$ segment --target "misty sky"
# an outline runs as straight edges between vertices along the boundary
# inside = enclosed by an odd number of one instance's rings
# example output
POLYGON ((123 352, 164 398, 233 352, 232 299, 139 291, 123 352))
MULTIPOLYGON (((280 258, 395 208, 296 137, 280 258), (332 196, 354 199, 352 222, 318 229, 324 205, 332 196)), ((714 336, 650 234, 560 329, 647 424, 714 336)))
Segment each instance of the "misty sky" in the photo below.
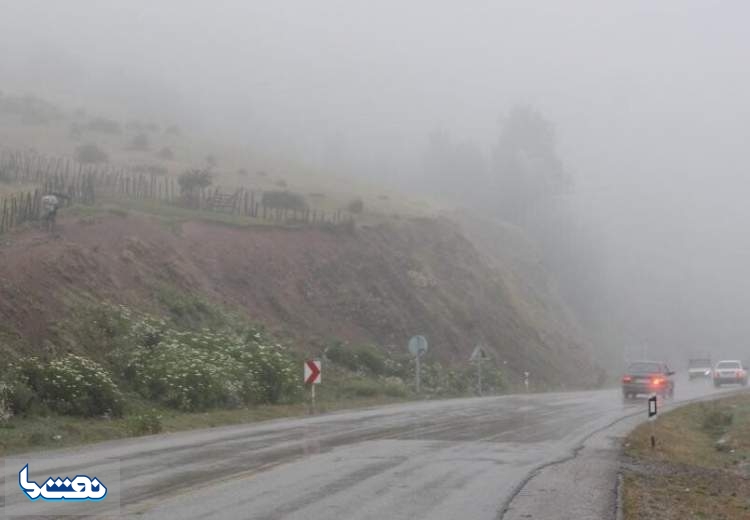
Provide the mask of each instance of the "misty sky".
POLYGON ((744 317, 750 306, 748 207, 747 153, 750 130, 750 76, 744 62, 750 48, 750 33, 746 29, 750 5, 743 1, 676 0, 580 1, 387 1, 343 0, 290 1, 0 0, 0 90, 45 95, 71 106, 85 106, 119 115, 178 121, 224 139, 289 154, 322 168, 337 168, 394 182, 416 176, 428 133, 439 126, 458 140, 472 140, 488 153, 498 134, 499 117, 517 102, 535 105, 556 125, 562 158, 576 181, 570 202, 597 230, 615 297, 633 303, 617 319, 632 320, 631 340, 693 348, 705 345, 750 358, 750 321, 744 317))

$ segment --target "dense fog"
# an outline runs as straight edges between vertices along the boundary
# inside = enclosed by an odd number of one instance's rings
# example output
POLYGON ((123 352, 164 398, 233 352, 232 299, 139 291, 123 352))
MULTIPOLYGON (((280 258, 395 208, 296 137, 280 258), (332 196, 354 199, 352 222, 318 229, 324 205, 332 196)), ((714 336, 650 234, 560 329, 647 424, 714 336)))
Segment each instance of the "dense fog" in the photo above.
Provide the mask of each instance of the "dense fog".
POLYGON ((41 96, 63 105, 122 117, 175 122, 211 138, 292 158, 322 171, 361 177, 511 222, 535 237, 545 262, 596 343, 609 357, 667 357, 679 367, 690 353, 711 352, 714 358, 735 357, 750 360, 750 322, 745 315, 750 306, 750 243, 746 144, 750 136, 750 77, 744 65, 750 38, 745 26, 750 8, 745 2, 694 0, 571 1, 413 1, 321 0, 315 2, 90 0, 0 0, 0 91, 41 96), (532 186, 515 186, 503 173, 515 169, 540 174, 532 186), (519 160, 519 139, 529 155, 519 160))

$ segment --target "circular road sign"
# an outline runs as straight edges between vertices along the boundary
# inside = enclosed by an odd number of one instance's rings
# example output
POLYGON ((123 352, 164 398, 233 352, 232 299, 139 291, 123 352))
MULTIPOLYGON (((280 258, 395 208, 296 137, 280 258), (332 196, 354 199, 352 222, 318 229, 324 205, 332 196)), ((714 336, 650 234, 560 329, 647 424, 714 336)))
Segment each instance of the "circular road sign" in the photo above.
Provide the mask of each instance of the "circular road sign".
POLYGON ((408 343, 408 349, 411 354, 415 356, 415 357, 424 353, 428 350, 428 343, 425 337, 421 335, 416 335, 411 338, 408 343))

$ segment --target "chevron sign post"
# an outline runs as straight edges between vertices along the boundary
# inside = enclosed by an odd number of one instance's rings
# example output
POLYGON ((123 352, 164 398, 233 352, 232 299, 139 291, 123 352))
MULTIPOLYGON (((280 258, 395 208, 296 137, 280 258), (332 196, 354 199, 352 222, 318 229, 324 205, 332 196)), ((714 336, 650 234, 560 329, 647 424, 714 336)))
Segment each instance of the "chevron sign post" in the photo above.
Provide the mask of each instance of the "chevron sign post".
POLYGON ((321 383, 321 361, 317 358, 312 360, 305 360, 303 367, 304 371, 303 380, 305 384, 310 386, 311 390, 311 399, 312 413, 315 414, 315 385, 321 383))
POLYGON ((309 360, 305 361, 304 366, 304 384, 319 384, 321 381, 321 361, 316 359, 314 360, 309 360))

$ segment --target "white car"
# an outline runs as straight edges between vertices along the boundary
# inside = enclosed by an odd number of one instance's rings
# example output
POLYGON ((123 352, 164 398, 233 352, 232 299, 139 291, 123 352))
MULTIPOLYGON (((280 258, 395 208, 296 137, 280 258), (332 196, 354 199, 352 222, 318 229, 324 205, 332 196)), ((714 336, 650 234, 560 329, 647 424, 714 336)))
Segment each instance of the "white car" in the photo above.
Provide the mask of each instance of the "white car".
POLYGON ((739 384, 746 387, 748 383, 748 372, 743 366, 741 361, 737 360, 724 360, 719 362, 718 362, 713 372, 713 381, 715 387, 719 387, 724 384, 739 384))
POLYGON ((689 360, 688 367, 688 376, 690 381, 697 379, 710 379, 713 371, 711 360, 708 358, 693 358, 689 360))

